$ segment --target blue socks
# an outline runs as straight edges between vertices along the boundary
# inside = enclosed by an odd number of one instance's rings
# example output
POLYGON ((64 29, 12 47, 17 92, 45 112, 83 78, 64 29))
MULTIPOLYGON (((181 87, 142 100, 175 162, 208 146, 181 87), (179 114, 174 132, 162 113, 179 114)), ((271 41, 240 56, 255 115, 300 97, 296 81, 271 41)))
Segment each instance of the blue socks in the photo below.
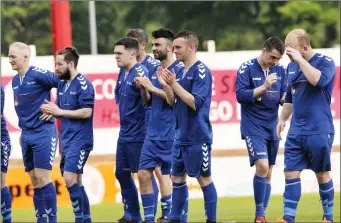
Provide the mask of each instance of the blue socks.
MULTIPOLYGON (((187 215, 187 210, 184 210, 185 206, 186 206, 186 202, 188 202, 188 188, 186 182, 182 182, 184 183, 173 183, 172 203, 171 213, 170 214, 169 219, 172 220, 179 221, 183 219, 184 218, 183 215, 187 215)), ((187 207, 188 209, 188 204, 187 207)))
POLYGON ((81 223, 83 222, 84 206, 83 194, 79 184, 77 182, 70 187, 67 188, 69 192, 71 201, 72 203, 73 211, 75 215, 75 223, 81 223))
POLYGON ((323 209, 324 215, 323 217, 327 219, 326 220, 334 222, 333 221, 333 210, 334 196, 334 192, 333 181, 331 180, 328 182, 323 184, 319 184, 319 191, 323 209))
POLYGON ((169 218, 170 210, 171 212, 172 200, 172 194, 169 195, 161 198, 161 202, 162 216, 166 218, 169 218))
POLYGON ((255 215, 258 216, 263 216, 265 215, 264 210, 264 200, 266 192, 266 177, 262 177, 255 175, 254 174, 253 184, 254 194, 254 198, 256 206, 256 211, 255 215))
POLYGON ((125 220, 131 220, 139 222, 142 221, 139 204, 137 188, 136 187, 134 181, 131 176, 131 171, 119 170, 116 169, 115 175, 120 184, 121 190, 122 200, 124 204, 125 216, 124 215, 125 220), (126 218, 130 217, 130 219, 126 218))
POLYGON ((150 223, 154 223, 155 217, 155 193, 151 193, 153 194, 141 194, 142 204, 143 205, 145 221, 143 222, 150 223))
POLYGON ((33 201, 35 209, 35 213, 37 218, 37 223, 46 223, 47 221, 46 207, 44 195, 42 192, 42 188, 34 188, 34 192, 33 201))
POLYGON ((266 190, 264 200, 264 205, 263 203, 264 208, 264 212, 265 212, 268 205, 271 193, 271 184, 268 184, 267 182, 266 186, 266 190))
POLYGON ((158 186, 155 179, 154 174, 152 174, 152 182, 154 193, 154 216, 156 216, 158 205, 158 197, 159 191, 158 186))
POLYGON ((210 184, 203 187, 202 188, 203 193, 204 197, 205 205, 205 211, 207 219, 207 221, 215 222, 216 221, 217 203, 217 194, 216 189, 213 182, 210 183, 210 184))
POLYGON ((45 201, 46 209, 46 215, 47 213, 49 223, 57 223, 57 197, 55 188, 52 182, 49 183, 41 188, 40 188, 44 197, 45 201))
POLYGON ((90 205, 88 197, 86 192, 84 188, 84 186, 82 186, 80 187, 83 195, 84 207, 83 219, 83 223, 92 223, 90 209, 90 205))
POLYGON ((284 196, 284 214, 283 219, 289 222, 290 223, 295 221, 296 212, 297 206, 301 196, 301 183, 300 178, 296 178, 294 179, 286 179, 285 182, 286 182, 284 196))
POLYGON ((11 209, 12 205, 12 197, 10 192, 7 186, 3 187, 5 188, 1 188, 1 211, 3 223, 10 223, 12 222, 12 218, 11 213, 12 213, 11 209))

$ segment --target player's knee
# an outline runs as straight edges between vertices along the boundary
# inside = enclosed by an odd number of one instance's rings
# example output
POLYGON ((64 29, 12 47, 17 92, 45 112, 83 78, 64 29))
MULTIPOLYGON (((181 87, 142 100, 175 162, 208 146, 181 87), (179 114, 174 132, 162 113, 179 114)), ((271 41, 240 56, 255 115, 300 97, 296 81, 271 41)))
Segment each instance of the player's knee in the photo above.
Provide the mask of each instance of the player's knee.
POLYGON ((5 187, 6 185, 6 173, 1 172, 1 188, 5 187))
POLYGON ((35 177, 37 181, 38 187, 42 187, 46 185, 50 182, 51 182, 50 177, 50 170, 43 169, 37 168, 35 170, 35 177))
POLYGON ((201 176, 197 178, 199 185, 202 187, 209 185, 212 181, 212 180, 211 176, 201 176))
POLYGON ((125 181, 130 179, 131 176, 132 178, 131 171, 126 170, 116 169, 115 171, 115 175, 116 179, 120 182, 125 181))
POLYGON ((256 175, 259 176, 264 177, 268 175, 269 171, 269 167, 268 160, 266 159, 261 159, 257 160, 255 164, 256 164, 256 175))
POLYGON ((138 176, 139 184, 141 185, 145 185, 149 183, 147 182, 151 182, 152 173, 147 170, 139 170, 138 172, 138 176))
POLYGON ((328 171, 324 171, 322 172, 316 173, 316 176, 319 184, 323 184, 329 182, 331 178, 329 173, 328 171))
POLYGON ((162 180, 163 175, 162 174, 161 168, 159 167, 155 167, 154 171, 156 176, 159 180, 159 181, 162 180))
POLYGON ((186 175, 182 175, 184 176, 171 176, 171 181, 174 183, 182 183, 186 182, 186 175))
POLYGON ((292 171, 288 172, 284 172, 285 176, 285 179, 291 179, 300 178, 300 175, 301 171, 292 171))
POLYGON ((63 177, 65 182, 68 188, 69 187, 73 185, 73 184, 77 183, 77 174, 73 173, 65 172, 64 173, 63 177))

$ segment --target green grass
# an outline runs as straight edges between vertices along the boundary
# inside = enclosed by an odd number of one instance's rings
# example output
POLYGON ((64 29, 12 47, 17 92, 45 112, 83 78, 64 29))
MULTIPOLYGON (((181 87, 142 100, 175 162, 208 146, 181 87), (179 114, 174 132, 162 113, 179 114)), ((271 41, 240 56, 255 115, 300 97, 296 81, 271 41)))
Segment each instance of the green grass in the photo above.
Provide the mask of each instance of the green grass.
MULTIPOLYGON (((237 197, 235 198, 219 198, 218 205, 217 221, 220 222, 228 221, 245 222, 252 222, 254 214, 254 204, 253 197, 237 197)), ((303 194, 300 201, 297 212, 296 222, 321 222, 322 210, 318 194, 303 194)), ((122 204, 103 204, 101 205, 96 205, 91 207, 91 211, 93 222, 114 222, 122 216, 122 204)), ((189 222, 205 222, 204 208, 203 199, 191 199, 189 205, 189 222)), ((282 196, 272 196, 267 211, 267 218, 272 221, 276 220, 283 214, 282 196)), ((13 222, 35 222, 34 211, 33 207, 29 209, 13 209, 13 222)), ((58 222, 72 222, 74 219, 73 213, 71 208, 62 207, 58 209, 58 222)), ((334 212, 334 218, 335 222, 340 222, 340 193, 335 193, 334 212)), ((160 208, 158 210, 160 213, 160 208)))

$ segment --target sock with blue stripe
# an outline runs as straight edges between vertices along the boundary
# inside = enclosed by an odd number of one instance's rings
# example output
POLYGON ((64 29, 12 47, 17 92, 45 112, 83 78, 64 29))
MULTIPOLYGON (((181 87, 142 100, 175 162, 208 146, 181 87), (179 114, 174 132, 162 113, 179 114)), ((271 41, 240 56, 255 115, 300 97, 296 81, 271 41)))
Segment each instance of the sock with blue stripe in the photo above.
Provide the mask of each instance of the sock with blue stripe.
POLYGON ((46 207, 44 194, 42 192, 41 188, 34 188, 33 203, 34 203, 36 218, 37 216, 37 223, 46 223, 47 221, 46 207))
POLYGON ((84 206, 83 194, 79 184, 77 182, 70 187, 67 188, 69 192, 71 201, 72 203, 73 211, 75 215, 75 223, 81 223, 83 222, 84 206))
POLYGON ((283 219, 290 223, 295 221, 296 212, 297 206, 301 196, 301 183, 300 178, 296 178, 292 179, 286 179, 285 182, 286 182, 284 196, 284 214, 283 219))
POLYGON ((45 199, 46 211, 46 215, 47 213, 49 223, 57 223, 57 196, 55 188, 52 182, 49 183, 43 187, 41 189, 45 199))
POLYGON ((154 211, 155 205, 155 193, 151 193, 153 194, 141 194, 142 204, 144 210, 144 214, 145 220, 144 222, 149 223, 154 223, 155 217, 154 211))
POLYGON ((255 215, 258 216, 263 216, 265 215, 264 210, 264 201, 266 190, 266 177, 262 177, 255 175, 254 176, 253 180, 254 198, 256 206, 256 211, 255 215))
POLYGON ((12 204, 12 197, 10 192, 7 186, 6 186, 2 188, 1 189, 1 209, 2 219, 3 223, 11 223, 12 221, 12 214, 11 216, 12 210, 11 212, 12 204))
POLYGON ((334 190, 333 183, 332 179, 328 182, 323 184, 319 184, 319 190, 320 196, 322 203, 323 210, 324 214, 324 218, 326 218, 326 220, 334 222, 333 221, 333 212, 334 194, 334 190))
POLYGON ((162 216, 166 218, 169 218, 169 216, 172 204, 172 194, 169 195, 161 198, 161 202, 162 216))
POLYGON ((83 223, 92 223, 91 215, 90 210, 90 205, 88 197, 86 192, 83 185, 82 187, 81 185, 81 189, 83 196, 84 206, 83 223))
POLYGON ((180 221, 182 217, 184 211, 184 207, 188 196, 188 188, 186 182, 181 182, 183 183, 173 183, 172 203, 172 206, 170 215, 169 219, 175 221, 180 221))
POLYGON ((268 184, 267 182, 266 186, 266 190, 264 200, 264 205, 263 203, 264 208, 264 212, 265 212, 268 205, 271 193, 271 184, 268 184))

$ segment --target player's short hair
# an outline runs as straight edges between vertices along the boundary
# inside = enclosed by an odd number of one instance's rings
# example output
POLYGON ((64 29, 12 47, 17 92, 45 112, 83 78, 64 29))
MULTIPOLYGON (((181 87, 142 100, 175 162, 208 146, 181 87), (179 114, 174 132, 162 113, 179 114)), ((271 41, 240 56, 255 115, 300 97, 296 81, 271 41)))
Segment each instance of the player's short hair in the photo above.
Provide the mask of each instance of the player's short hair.
POLYGON ((197 50, 199 43, 198 37, 192 32, 187 30, 184 30, 179 32, 175 35, 174 39, 180 38, 184 38, 187 42, 189 44, 194 44, 195 46, 195 50, 197 50))
POLYGON ((139 49, 139 45, 138 41, 133 38, 129 37, 124 37, 122 38, 115 43, 115 46, 122 45, 124 46, 126 50, 129 49, 135 49, 137 52, 139 49))
POLYGON ((156 39, 159 38, 164 38, 170 40, 172 43, 173 41, 175 36, 173 32, 170 29, 166 28, 161 28, 157 30, 154 30, 152 33, 152 37, 156 39))
POLYGON ((127 37, 136 38, 138 42, 139 43, 143 44, 147 44, 148 42, 148 36, 146 32, 143 29, 139 28, 135 28, 137 29, 132 29, 128 30, 126 37, 127 35, 127 37))
POLYGON ((274 49, 278 51, 281 55, 283 55, 285 51, 285 46, 282 40, 281 40, 277 37, 270 37, 264 42, 264 46, 263 47, 265 48, 267 52, 271 52, 274 49))
POLYGON ((63 50, 59 51, 57 55, 64 55, 64 60, 68 63, 70 63, 72 60, 76 69, 77 67, 79 58, 79 54, 76 48, 72 46, 73 47, 65 47, 63 50))
POLYGON ((303 29, 295 29, 291 31, 290 30, 289 34, 293 34, 297 36, 299 44, 302 45, 306 45, 311 46, 309 34, 308 36, 307 32, 303 29))
POLYGON ((31 50, 29 46, 25 43, 21 42, 14 42, 9 46, 12 47, 16 47, 24 54, 29 58, 31 54, 31 50))

